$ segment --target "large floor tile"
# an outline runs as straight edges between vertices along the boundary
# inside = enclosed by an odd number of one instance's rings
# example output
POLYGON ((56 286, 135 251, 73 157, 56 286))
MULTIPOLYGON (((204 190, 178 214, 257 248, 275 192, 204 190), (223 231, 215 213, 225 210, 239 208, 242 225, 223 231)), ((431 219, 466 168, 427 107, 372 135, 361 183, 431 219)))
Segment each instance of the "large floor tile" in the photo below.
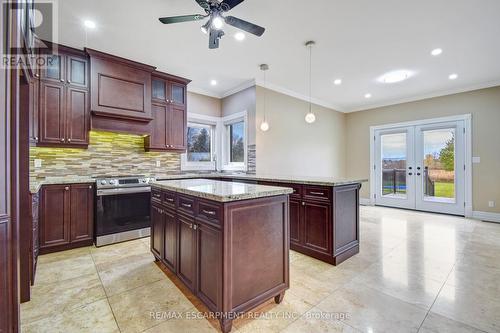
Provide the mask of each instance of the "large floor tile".
POLYGON ((22 326, 21 330, 24 333, 85 333, 111 333, 120 332, 115 321, 108 302, 104 299, 99 301, 66 311, 54 315, 22 326))
POLYGON ((152 254, 147 253, 145 254, 129 256, 112 262, 107 262, 97 266, 99 275, 108 297, 110 297, 119 293, 152 283, 165 278, 165 276, 155 263, 154 258, 152 254))
POLYGON ((423 309, 387 295, 374 289, 357 284, 351 283, 336 291, 322 302, 318 304, 318 308, 325 312, 336 313, 345 313, 346 317, 344 323, 361 331, 366 332, 417 332, 426 315, 427 311, 423 309))
POLYGON ((430 311, 449 318, 469 325, 488 332, 500 332, 500 301, 497 295, 487 295, 480 289, 475 288, 461 289, 455 286, 445 284, 430 311))
POLYGON ((96 269, 94 263, 90 254, 86 254, 84 255, 80 255, 73 257, 69 257, 62 260, 52 261, 46 263, 40 262, 37 268, 35 279, 35 283, 38 285, 43 284, 48 284, 62 281, 96 273, 96 269))
POLYGON ((95 247, 91 249, 91 253, 96 265, 100 265, 105 263, 114 261, 119 260, 132 255, 138 255, 147 253, 151 253, 149 248, 142 239, 138 239, 132 241, 114 244, 96 248, 95 247))
POLYGON ((21 304, 21 323, 28 323, 61 313, 83 305, 89 304, 101 299, 105 299, 106 297, 103 287, 97 274, 94 273, 83 276, 47 284, 35 285, 31 291, 31 301, 21 304))
POLYGON ((174 312, 180 315, 195 308, 188 300, 175 286, 170 280, 164 279, 111 297, 108 299, 121 332, 141 332, 172 318, 174 312))
POLYGON ((426 318, 419 331, 419 333, 480 333, 485 332, 477 329, 462 323, 453 320, 439 315, 434 313, 430 312, 426 318))

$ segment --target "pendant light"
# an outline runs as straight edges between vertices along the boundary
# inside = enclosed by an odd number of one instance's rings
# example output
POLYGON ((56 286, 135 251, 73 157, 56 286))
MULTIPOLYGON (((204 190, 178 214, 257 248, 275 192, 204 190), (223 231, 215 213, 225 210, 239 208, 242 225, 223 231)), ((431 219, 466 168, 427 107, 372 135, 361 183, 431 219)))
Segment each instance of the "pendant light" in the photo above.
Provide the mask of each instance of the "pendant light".
POLYGON ((312 111, 312 48, 315 44, 315 42, 313 41, 309 41, 305 43, 305 45, 309 50, 309 110, 305 117, 305 121, 310 124, 315 122, 316 118, 315 114, 312 111))
POLYGON ((263 71, 264 79, 264 89, 265 87, 264 96, 264 118, 260 125, 260 127, 261 131, 265 132, 269 130, 269 124, 267 121, 266 113, 267 105, 267 86, 266 75, 266 71, 269 70, 269 66, 266 64, 261 64, 260 66, 260 70, 263 71))

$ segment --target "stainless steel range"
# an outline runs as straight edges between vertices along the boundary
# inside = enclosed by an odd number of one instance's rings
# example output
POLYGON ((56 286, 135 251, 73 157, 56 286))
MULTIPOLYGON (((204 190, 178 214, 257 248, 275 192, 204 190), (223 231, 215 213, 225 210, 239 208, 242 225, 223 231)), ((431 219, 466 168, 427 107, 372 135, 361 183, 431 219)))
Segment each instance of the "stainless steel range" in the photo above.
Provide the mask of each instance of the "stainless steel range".
POLYGON ((117 176, 113 177, 98 177, 96 180, 96 192, 95 223, 96 237, 95 242, 96 246, 100 246, 148 236, 150 235, 150 183, 155 179, 142 176, 117 176))

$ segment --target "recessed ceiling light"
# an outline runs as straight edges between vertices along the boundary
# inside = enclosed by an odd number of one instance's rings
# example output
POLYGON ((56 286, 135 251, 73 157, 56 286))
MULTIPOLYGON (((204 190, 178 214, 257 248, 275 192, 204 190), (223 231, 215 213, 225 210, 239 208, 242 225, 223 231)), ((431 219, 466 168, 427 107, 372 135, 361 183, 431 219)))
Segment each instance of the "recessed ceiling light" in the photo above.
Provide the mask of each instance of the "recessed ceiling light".
POLYGON ((372 97, 371 93, 368 93, 363 96, 368 99, 372 97))
POLYGON ((342 79, 335 79, 334 82, 335 85, 341 85, 342 83, 342 79))
POLYGON ((96 27, 96 23, 93 21, 89 20, 85 20, 84 22, 84 26, 87 28, 91 29, 95 29, 96 27))
POLYGON ((388 83, 388 84, 400 82, 405 80, 409 78, 415 74, 411 71, 407 70, 395 70, 397 71, 393 71, 386 73, 377 79, 379 82, 384 83, 388 83))
POLYGON ((213 86, 217 85, 217 81, 216 80, 212 80, 211 79, 210 84, 213 86))
POLYGON ((458 78, 458 74, 452 73, 454 74, 450 74, 449 77, 450 80, 454 80, 458 78))
POLYGON ((239 41, 243 41, 246 37, 246 35, 242 32, 237 32, 234 36, 235 39, 239 41))
POLYGON ((433 56, 437 56, 441 54, 442 54, 443 50, 440 48, 435 48, 437 49, 433 49, 431 52, 432 57, 433 56))

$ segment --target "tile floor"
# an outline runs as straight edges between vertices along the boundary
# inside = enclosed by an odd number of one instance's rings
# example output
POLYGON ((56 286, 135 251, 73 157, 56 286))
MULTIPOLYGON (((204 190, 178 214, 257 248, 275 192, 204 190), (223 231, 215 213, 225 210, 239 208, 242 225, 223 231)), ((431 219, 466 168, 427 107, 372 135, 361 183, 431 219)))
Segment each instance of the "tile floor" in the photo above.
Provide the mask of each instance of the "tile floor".
MULTIPOLYGON (((500 224, 487 223, 448 216, 376 207, 361 207, 361 253, 336 267, 321 262, 294 252, 290 254, 291 267, 290 272, 291 288, 287 291, 283 304, 277 305, 271 301, 258 308, 249 317, 239 319, 233 323, 233 332, 500 332, 500 224)), ((189 293, 176 278, 156 265, 149 251, 149 238, 100 248, 88 247, 40 257, 32 301, 21 305, 22 332, 215 332, 219 329, 216 321, 203 319, 206 308, 189 293)))

